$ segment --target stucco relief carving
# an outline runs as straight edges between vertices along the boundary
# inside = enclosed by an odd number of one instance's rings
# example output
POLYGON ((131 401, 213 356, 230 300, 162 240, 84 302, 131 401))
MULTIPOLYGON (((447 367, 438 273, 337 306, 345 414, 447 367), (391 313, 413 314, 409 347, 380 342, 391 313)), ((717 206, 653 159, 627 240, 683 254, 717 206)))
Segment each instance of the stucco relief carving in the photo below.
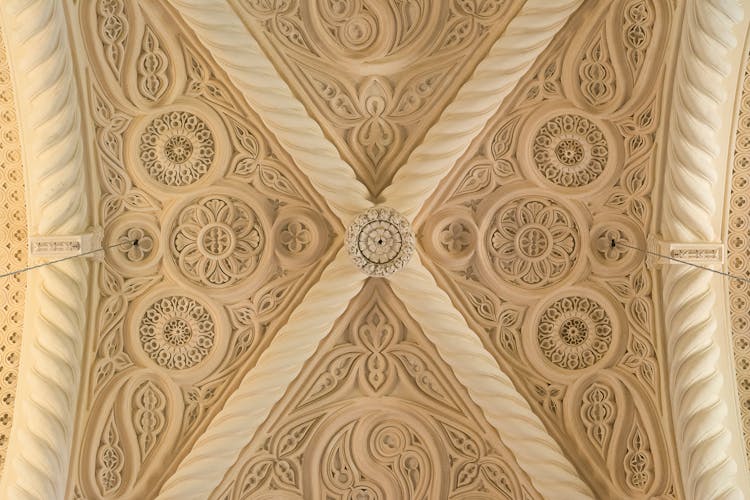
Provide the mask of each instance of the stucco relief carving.
POLYGON ((470 400, 464 390, 450 375, 434 348, 411 321, 404 321, 404 308, 383 281, 371 280, 352 302, 334 330, 321 345, 264 426, 262 432, 255 436, 211 498, 367 498, 448 498, 453 499, 534 498, 538 495, 470 400))
MULTIPOLYGON (((747 188, 750 184, 750 127, 748 121, 750 114, 750 103, 747 98, 750 94, 750 61, 743 74, 742 96, 737 123, 731 185, 727 242, 727 258, 729 271, 737 275, 744 276, 750 266, 750 248, 748 234, 750 223, 750 199, 747 194, 747 188)), ((748 298, 748 284, 738 280, 729 280, 729 299, 735 368, 746 454, 750 462, 750 356, 750 302, 748 298)))
POLYGON ((332 258, 332 245, 344 231, 255 115, 219 77, 213 64, 160 4, 97 1, 79 3, 73 11, 83 25, 87 54, 92 62, 86 82, 91 107, 101 199, 98 210, 106 245, 138 239, 138 246, 110 248, 98 278, 101 296, 92 327, 95 333, 88 362, 87 387, 82 404, 69 491, 81 498, 154 497, 172 463, 176 465, 228 395, 226 389, 250 369, 283 323, 282 314, 299 302, 314 275, 332 258))
POLYGON ((413 0, 380 2, 365 0, 342 2, 313 1, 272 4, 255 0, 237 0, 234 4, 269 56, 275 61, 290 86, 310 104, 308 108, 334 141, 342 154, 373 194, 378 194, 384 188, 457 89, 472 72, 478 62, 522 4, 511 0, 423 2, 413 0))
MULTIPOLYGON (((5 273, 25 267, 27 260, 27 224, 23 167, 21 160, 21 149, 16 112, 15 98, 3 35, 0 31, 0 151, 3 161, 0 171, 0 191, 3 195, 0 204, 0 238, 4 242, 0 247, 0 272, 5 273)), ((3 470, 12 424, 23 327, 26 275, 17 275, 0 279, 0 333, 0 474, 3 470)))
POLYGON ((666 446, 673 438, 669 413, 661 405, 665 360, 657 356, 652 280, 642 256, 623 248, 611 249, 611 238, 644 248, 651 215, 650 192, 654 182, 653 158, 655 134, 660 118, 660 98, 652 81, 661 78, 671 13, 653 2, 622 0, 608 9, 593 7, 577 12, 599 21, 554 44, 537 63, 537 70, 520 83, 513 94, 448 176, 415 223, 427 265, 502 365, 509 367, 511 376, 579 468, 592 471, 589 483, 597 496, 679 495, 680 482, 675 454, 666 446), (578 454, 576 443, 586 439, 598 453, 578 454), (593 373, 607 373, 607 379, 592 380, 593 373), (620 423, 624 414, 630 416, 628 425, 620 423), (581 425, 568 425, 572 417, 581 425))

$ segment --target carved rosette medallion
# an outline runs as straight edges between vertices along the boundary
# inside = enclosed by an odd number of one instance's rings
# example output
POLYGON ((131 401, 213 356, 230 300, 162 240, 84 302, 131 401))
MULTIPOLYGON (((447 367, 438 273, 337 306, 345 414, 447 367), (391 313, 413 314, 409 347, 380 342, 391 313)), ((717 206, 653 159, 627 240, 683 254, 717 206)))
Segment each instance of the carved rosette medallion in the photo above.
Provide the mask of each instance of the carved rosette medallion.
POLYGON ((244 202, 229 196, 212 195, 207 196, 188 206, 180 212, 170 238, 170 250, 182 273, 193 282, 216 288, 231 286, 250 274, 256 269, 264 246, 265 234, 256 212, 244 202))
POLYGON ((576 114, 561 114, 551 118, 538 129, 532 147, 533 157, 537 170, 548 181, 563 188, 576 188, 585 186, 596 180, 603 172, 608 163, 609 151, 608 142, 603 131, 594 121, 576 114))
POLYGON ((346 236, 347 248, 353 261, 362 272, 371 276, 388 276, 405 267, 413 255, 415 247, 414 237, 408 220, 393 209, 386 207, 379 207, 370 209, 357 217, 348 228, 346 236))
POLYGON ((569 296, 558 299, 544 309, 537 322, 537 342, 542 353, 551 363, 565 370, 578 370, 590 367, 599 362, 608 351, 612 343, 613 326, 608 313, 601 304, 592 298, 580 296, 569 296))
POLYGON ((540 289, 566 278, 577 261, 580 243, 579 227, 574 218, 565 208, 550 199, 540 196, 525 196, 514 198, 499 208, 494 215, 488 231, 486 244, 494 269, 504 281, 526 289, 540 289))
POLYGON ((214 135, 205 121, 193 113, 186 111, 172 111, 155 117, 145 128, 140 137, 139 156, 143 168, 150 178, 159 183, 169 187, 182 187, 191 185, 202 178, 213 164, 216 152, 214 135))
POLYGON ((166 369, 179 370, 190 368, 202 362, 213 348, 215 337, 215 320, 203 304, 189 297, 175 295, 160 298, 147 307, 140 320, 138 328, 138 337, 142 350, 158 365, 166 369))

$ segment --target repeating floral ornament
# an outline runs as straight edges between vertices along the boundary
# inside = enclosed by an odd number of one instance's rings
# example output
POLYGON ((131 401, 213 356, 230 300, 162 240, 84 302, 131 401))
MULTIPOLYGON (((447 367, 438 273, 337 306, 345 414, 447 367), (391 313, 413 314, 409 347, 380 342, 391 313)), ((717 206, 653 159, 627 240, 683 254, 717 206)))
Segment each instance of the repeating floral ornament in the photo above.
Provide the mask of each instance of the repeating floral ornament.
POLYGON ((339 328, 326 339, 267 421, 264 432, 255 436, 210 499, 305 497, 386 499, 391 498, 539 498, 527 478, 488 426, 465 392, 449 374, 434 349, 414 324, 405 324, 402 307, 383 281, 370 281, 350 305, 339 328))
POLYGON ((265 245, 265 233, 255 211, 243 201, 228 196, 209 196, 199 200, 183 209, 175 221, 170 243, 172 254, 180 269, 190 280, 211 287, 224 287, 229 286, 252 274, 258 264, 265 245))
POLYGON ((166 368, 180 370, 189 368, 201 362, 211 351, 216 333, 215 321, 205 307, 194 299, 182 296, 171 296, 160 299, 149 306, 141 318, 138 330, 139 338, 142 348, 155 363, 166 368))
POLYGON ((539 197, 524 197, 514 199, 500 207, 493 217, 487 235, 489 253, 495 270, 503 279, 520 287, 539 288, 548 286, 566 277, 574 266, 579 254, 580 238, 578 226, 573 216, 564 208, 554 201, 539 197))
MULTIPOLYGON (((0 238, 4 243, 0 248, 0 272, 4 273, 25 267, 27 263, 27 226, 25 184, 14 93, 4 40, 0 31, 0 154, 4 160, 0 173, 0 238)), ((26 294, 26 276, 22 274, 0 279, 0 332, 0 474, 3 468, 13 422, 13 416, 24 320, 24 306, 26 294)))
POLYGON ((222 79, 221 71, 172 19, 163 4, 102 0, 71 5, 71 15, 81 22, 86 43, 79 48, 97 62, 83 80, 88 87, 98 185, 101 192, 98 214, 107 246, 138 239, 138 244, 110 248, 97 275, 100 297, 92 324, 91 361, 84 374, 87 380, 77 440, 74 444, 69 495, 81 498, 155 497, 166 476, 162 473, 181 459, 228 397, 227 390, 252 367, 282 325, 284 314, 295 307, 332 256, 333 246, 343 231, 337 220, 255 114, 222 79), (207 288, 222 294, 220 298, 205 292, 207 288))
MULTIPOLYGON (((727 257, 729 270, 737 275, 744 275, 750 266, 750 240, 747 235, 750 224, 750 201, 747 194, 747 187, 750 183, 750 98, 750 62, 747 62, 743 73, 740 105, 738 117, 732 168, 727 241, 727 257)), ((729 302, 737 392, 741 410, 741 421, 746 455, 750 461, 750 319, 747 283, 737 280, 729 280, 729 302)))
POLYGON ((675 453, 666 444, 674 433, 663 400, 667 360, 658 356, 659 328, 655 313, 653 280, 641 254, 611 243, 611 239, 644 249, 652 212, 651 194, 655 178, 655 137, 661 118, 659 92, 672 13, 661 4, 643 0, 622 0, 603 8, 594 8, 577 14, 598 20, 552 44, 447 176, 415 221, 415 232, 426 257, 423 261, 483 341, 529 401, 579 469, 591 471, 589 484, 597 497, 648 495, 679 498, 681 490, 675 453), (616 382, 591 380, 590 373, 607 372, 616 382), (476 250, 461 254, 456 247, 478 241, 476 250), (584 454, 577 442, 590 442, 584 454), (568 425, 572 418, 582 425, 568 425))
POLYGON ((417 0, 379 2, 368 0, 269 3, 255 0, 237 0, 237 8, 267 53, 278 53, 279 68, 295 91, 312 104, 312 112, 372 193, 376 194, 384 188, 448 101, 503 30, 522 3, 510 0, 425 2, 417 0))
POLYGON ((202 178, 213 164, 215 153, 214 137, 210 129, 202 119, 190 112, 174 111, 155 117, 147 126, 140 138, 139 154, 143 167, 151 178, 165 186, 176 187, 189 186, 202 178))

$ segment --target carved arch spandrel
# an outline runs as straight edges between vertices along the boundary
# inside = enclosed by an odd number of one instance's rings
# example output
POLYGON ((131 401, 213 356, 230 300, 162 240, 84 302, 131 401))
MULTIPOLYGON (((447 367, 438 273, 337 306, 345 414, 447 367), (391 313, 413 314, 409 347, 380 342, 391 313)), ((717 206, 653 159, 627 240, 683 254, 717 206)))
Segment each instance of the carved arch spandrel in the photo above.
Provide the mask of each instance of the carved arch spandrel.
POLYGON ((370 498, 475 498, 539 498, 528 479, 434 349, 407 314, 383 280, 370 279, 313 356, 211 497, 216 499, 261 498, 275 494, 299 498, 314 498, 358 493, 370 498))
POLYGON ((607 245, 612 238, 642 247, 651 226, 656 134, 661 124, 661 90, 668 59, 667 40, 678 15, 663 2, 623 0, 610 5, 587 3, 571 18, 568 36, 559 35, 442 183, 415 221, 424 262, 495 358, 503 367, 578 470, 591 471, 585 474, 596 496, 620 498, 681 495, 681 484, 669 408, 664 407, 667 366, 655 316, 653 279, 641 256, 621 248, 614 251, 607 245), (601 404, 599 392, 581 396, 578 385, 604 370, 631 392, 621 394, 617 403, 601 404), (607 412, 617 417, 629 414, 639 429, 606 430, 620 420, 608 421, 607 412), (571 425, 595 407, 605 421, 599 424, 571 425), (599 24, 587 21, 601 15, 599 24))
POLYGON ((154 497, 247 371, 251 368, 332 257, 342 232, 339 222, 266 127, 178 18, 160 2, 81 2, 69 10, 82 25, 83 50, 92 62, 81 71, 91 112, 90 119, 101 200, 96 208, 107 245, 138 238, 138 248, 111 248, 99 274, 100 299, 92 323, 92 340, 88 350, 86 379, 69 483, 69 495, 81 498, 137 498, 154 497), (117 29, 105 37, 101 22, 117 29))
POLYGON ((360 0, 338 4, 320 1, 287 3, 270 6, 262 2, 244 1, 230 2, 288 83, 334 142, 344 158, 356 171, 374 197, 385 187, 458 89, 470 76, 478 63, 524 3, 512 0, 494 0, 482 2, 436 1, 376 2, 360 0))

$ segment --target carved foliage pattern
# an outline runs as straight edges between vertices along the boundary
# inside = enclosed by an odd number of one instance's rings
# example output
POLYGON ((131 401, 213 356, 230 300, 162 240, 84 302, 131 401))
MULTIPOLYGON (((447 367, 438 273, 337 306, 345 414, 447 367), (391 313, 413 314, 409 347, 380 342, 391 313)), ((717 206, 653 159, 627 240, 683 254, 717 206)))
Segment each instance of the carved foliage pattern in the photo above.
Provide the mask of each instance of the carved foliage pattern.
POLYGON ((416 328, 403 322, 404 313, 400 304, 384 282, 371 280, 349 307, 336 330, 325 340, 259 434, 255 436, 212 497, 224 499, 247 498, 352 498, 380 499, 393 498, 538 498, 528 481, 456 381, 446 377, 447 371, 434 349, 416 328))
POLYGON ((511 0, 398 0, 378 1, 368 0, 334 1, 329 0, 270 2, 255 0, 237 0, 236 4, 250 27, 275 61, 294 90, 311 104, 310 108, 346 158, 374 194, 383 189, 455 92, 502 31, 522 3, 511 0))
MULTIPOLYGON (((732 171, 727 244, 728 248, 728 263, 729 271, 738 275, 744 276, 750 267, 750 239, 747 234, 750 223, 750 198, 747 193, 750 185, 750 58, 744 71, 735 142, 732 171)), ((729 299, 735 369, 746 455, 750 462, 750 312, 749 289, 747 283, 737 280, 729 280, 729 299)))
POLYGON ((611 249, 611 238, 643 248, 651 218, 650 192, 654 183, 655 136, 659 120, 661 82, 671 15, 663 3, 642 0, 621 0, 607 5, 583 7, 576 15, 598 20, 576 25, 568 35, 557 39, 537 63, 536 69, 520 84, 436 192, 416 222, 421 246, 429 258, 424 260, 480 335, 580 470, 586 470, 595 496, 628 498, 639 495, 671 495, 679 485, 676 459, 667 448, 672 430, 669 414, 662 406, 665 367, 657 355, 652 280, 641 256, 624 248, 611 249), (591 379, 591 373, 608 373, 607 378, 591 379), (586 452, 580 453, 580 442, 590 443, 586 452))
POLYGON ((101 199, 98 216, 108 245, 137 240, 139 245, 111 248, 99 273, 100 298, 93 326, 92 356, 77 441, 74 445, 71 490, 83 498, 142 498, 154 496, 166 477, 164 471, 180 460, 227 396, 227 391, 253 364, 283 322, 282 314, 298 302, 319 270, 332 258, 331 244, 341 231, 333 217, 254 114, 217 75, 217 70, 161 3, 103 0, 78 3, 70 10, 81 19, 89 59, 97 62, 85 78, 91 107, 101 199))
MULTIPOLYGON (((0 274, 26 267, 27 262, 27 224, 25 198, 24 177, 12 80, 2 33, 0 31, 0 155, 2 162, 0 169, 0 239, 0 274)), ((0 278, 0 473, 3 469, 12 423, 23 328, 26 278, 24 274, 0 278)))

